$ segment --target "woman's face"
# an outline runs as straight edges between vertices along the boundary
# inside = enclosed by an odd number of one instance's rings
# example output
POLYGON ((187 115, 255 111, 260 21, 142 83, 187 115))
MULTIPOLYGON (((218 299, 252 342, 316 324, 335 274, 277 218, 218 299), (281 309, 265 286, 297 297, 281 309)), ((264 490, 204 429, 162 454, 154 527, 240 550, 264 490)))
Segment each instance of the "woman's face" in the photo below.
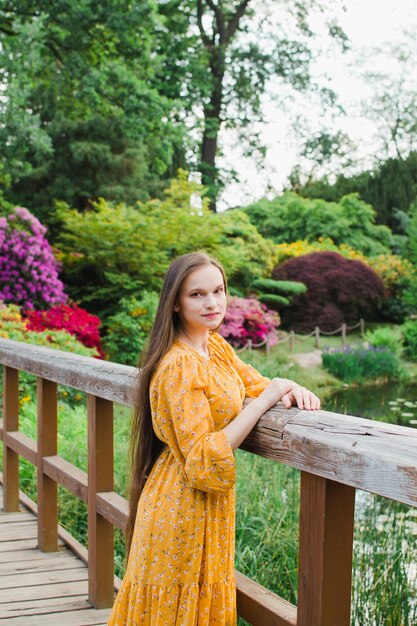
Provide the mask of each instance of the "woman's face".
POLYGON ((225 314, 227 302, 224 281, 221 271, 213 265, 207 265, 194 270, 183 282, 179 293, 179 297, 174 310, 178 312, 183 329, 187 332, 191 331, 214 330, 219 326, 225 314))

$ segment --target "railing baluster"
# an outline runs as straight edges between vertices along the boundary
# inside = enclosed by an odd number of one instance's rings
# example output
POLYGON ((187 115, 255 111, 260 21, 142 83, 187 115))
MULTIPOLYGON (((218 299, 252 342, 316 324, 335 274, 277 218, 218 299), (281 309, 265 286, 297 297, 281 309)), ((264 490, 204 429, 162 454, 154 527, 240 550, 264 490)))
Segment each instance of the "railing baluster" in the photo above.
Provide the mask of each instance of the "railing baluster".
POLYGON ((4 501, 3 506, 4 510, 10 512, 15 511, 19 511, 19 458, 17 453, 7 447, 6 437, 8 431, 17 431, 19 427, 19 387, 18 380, 19 370, 4 365, 3 370, 3 403, 4 417, 3 428, 4 432, 3 453, 3 459, 4 501))
POLYGON ((297 626, 350 626, 350 617, 353 534, 355 488, 305 472, 301 472, 300 542, 299 547, 299 574, 297 626))
POLYGON ((57 455, 57 383, 38 377, 37 382, 37 407, 38 411, 37 434, 37 462, 38 512, 38 548, 45 552, 58 551, 58 516, 57 483, 44 473, 43 458, 49 456, 57 455))
POLYGON ((113 402, 88 394, 87 399, 88 429, 88 553, 89 575, 89 601, 97 608, 111 607, 114 599, 114 532, 112 523, 102 517, 97 511, 96 493, 113 491, 113 402))

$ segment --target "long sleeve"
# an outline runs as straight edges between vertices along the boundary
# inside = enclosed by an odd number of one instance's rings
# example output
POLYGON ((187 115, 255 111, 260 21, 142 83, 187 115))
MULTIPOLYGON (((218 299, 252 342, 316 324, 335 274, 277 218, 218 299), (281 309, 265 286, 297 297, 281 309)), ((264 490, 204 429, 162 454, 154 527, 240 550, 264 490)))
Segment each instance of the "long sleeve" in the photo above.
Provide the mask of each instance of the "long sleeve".
POLYGON ((223 337, 216 333, 213 337, 213 343, 216 349, 222 352, 223 357, 235 370, 244 384, 246 397, 254 398, 258 397, 263 390, 267 387, 270 382, 270 379, 261 375, 253 366, 242 361, 236 354, 234 350, 223 337))
POLYGON ((151 384, 150 394, 153 418, 153 426, 158 437, 170 447, 175 457, 181 464, 188 482, 191 487, 208 492, 225 492, 234 486, 236 478, 235 457, 224 430, 215 430, 209 402, 206 395, 207 387, 201 363, 191 356, 182 356, 175 359, 157 373, 151 384))
POLYGON ((236 370, 242 381, 245 387, 245 393, 246 397, 254 398, 258 397, 263 390, 267 387, 270 382, 270 379, 261 375, 253 366, 244 362, 235 354, 234 355, 233 366, 236 370))

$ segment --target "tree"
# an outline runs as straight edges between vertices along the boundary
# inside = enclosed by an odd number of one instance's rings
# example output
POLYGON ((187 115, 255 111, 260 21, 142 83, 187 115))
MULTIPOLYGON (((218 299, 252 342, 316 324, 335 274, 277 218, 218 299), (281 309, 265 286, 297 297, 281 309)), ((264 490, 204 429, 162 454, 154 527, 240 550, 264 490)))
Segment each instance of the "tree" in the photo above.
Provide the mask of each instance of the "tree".
POLYGON ((271 200, 264 199, 243 209, 253 223, 264 237, 273 239, 276 243, 291 242, 302 240, 314 241, 322 237, 331 238, 336 245, 347 244, 359 251, 369 256, 388 253, 392 242, 391 230, 385 226, 375 225, 375 212, 373 208, 360 200, 356 193, 345 196, 337 203, 329 202, 319 199, 305 199, 292 192, 288 192, 271 200))
POLYGON ((301 183, 300 178, 293 173, 291 188, 303 197, 310 198, 319 198, 333 202, 339 202, 343 196, 352 193, 359 193, 360 197, 375 208, 377 223, 388 225, 395 233, 403 235, 407 232, 408 221, 407 217, 410 212, 410 206, 417 197, 417 152, 411 152, 405 159, 390 158, 383 162, 376 165, 373 169, 349 176, 340 174, 332 184, 326 177, 301 183))
POLYGON ((133 3, 128 0, 104 0, 98 4, 92 0, 51 0, 3 0, 0 4, 0 30, 2 34, 0 53, 1 81, 3 92, 0 107, 2 122, 0 129, 1 162, 11 181, 9 196, 35 210, 38 217, 47 222, 48 210, 54 197, 84 210, 90 201, 104 195, 109 199, 132 202, 160 191, 160 179, 173 174, 170 168, 175 160, 182 162, 182 137, 180 128, 171 121, 172 101, 160 94, 151 82, 161 60, 155 53, 153 34, 157 28, 159 19, 153 0, 143 0, 133 3))
MULTIPOLYGON (((314 8, 323 8, 316 0, 289 0, 276 11, 276 4, 271 2, 261 6, 255 4, 254 0, 165 0, 158 3, 163 26, 158 29, 159 51, 163 57, 160 73, 156 73, 156 81, 163 77, 162 93, 182 101, 183 107, 182 117, 188 120, 189 127, 199 132, 193 134, 192 139, 199 142, 200 150, 195 166, 201 171, 203 184, 207 187, 212 201, 210 206, 215 210, 215 200, 224 180, 217 167, 217 157, 221 151, 219 140, 221 129, 232 128, 236 130, 240 141, 247 147, 247 153, 263 150, 252 124, 262 118, 262 99, 268 80, 277 79, 297 90, 305 91, 313 86, 308 66, 314 55, 312 43, 315 35, 309 24, 309 13, 314 8)), ((329 35, 346 46, 346 38, 327 8, 325 12, 329 35)), ((329 90, 323 90, 323 95, 332 100, 334 94, 329 90)))
POLYGON ((374 313, 379 302, 386 294, 382 281, 373 270, 360 261, 350 260, 335 252, 316 252, 288 260, 275 268, 272 275, 275 280, 283 280, 300 281, 306 285, 307 292, 293 297, 291 304, 281 312, 283 324, 300 332, 311 332, 316 325, 328 333, 334 331, 343 323, 356 323, 361 316, 369 318, 374 313))

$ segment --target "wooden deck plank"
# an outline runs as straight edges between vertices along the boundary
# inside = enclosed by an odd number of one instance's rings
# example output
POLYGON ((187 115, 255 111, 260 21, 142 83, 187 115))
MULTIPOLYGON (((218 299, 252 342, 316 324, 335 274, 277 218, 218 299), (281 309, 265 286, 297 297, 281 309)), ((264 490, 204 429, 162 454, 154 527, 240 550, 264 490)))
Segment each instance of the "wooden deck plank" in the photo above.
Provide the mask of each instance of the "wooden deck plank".
POLYGON ((13 512, 9 513, 7 512, 3 512, 0 516, 0 524, 33 521, 34 519, 33 514, 26 512, 13 512))
POLYGON ((86 610, 92 607, 84 596, 73 596, 68 598, 58 599, 54 598, 50 599, 34 600, 20 602, 11 604, 4 609, 0 604, 0 620, 5 619, 10 619, 14 617, 47 615, 52 613, 57 615, 57 621, 65 622, 65 615, 60 615, 67 611, 86 610))
POLYGON ((42 553, 36 548, 24 550, 6 552, 0 553, 0 568, 1 564, 16 563, 32 561, 38 561, 39 563, 52 558, 57 561, 66 558, 68 555, 73 557, 73 553, 65 547, 61 547, 58 552, 52 553, 42 553))
POLYGON ((7 576, 6 578, 0 577, 0 590, 12 589, 17 588, 39 586, 47 585, 64 582, 76 582, 86 580, 88 579, 88 571, 83 564, 79 563, 80 566, 69 570, 61 570, 49 572, 38 572, 36 577, 31 573, 25 574, 25 573, 7 576))
POLYGON ((0 569, 0 579, 5 576, 9 576, 17 574, 35 574, 45 572, 61 570, 63 571, 80 567, 80 562, 74 555, 65 555, 64 558, 54 557, 47 560, 16 561, 1 564, 0 569))
POLYGON ((17 539, 13 541, 12 540, 6 541, 0 541, 0 553, 4 553, 19 550, 24 550, 33 549, 37 548, 37 539, 34 538, 30 539, 21 538, 23 539, 17 539))
POLYGON ((95 610, 88 602, 88 569, 80 559, 59 540, 59 551, 45 553, 38 550, 37 523, 36 516, 23 507, 20 512, 3 512, 3 494, 0 486, 0 622, 18 626, 56 625, 60 623, 70 626, 106 626, 110 609, 95 610))
POLYGON ((77 595, 82 595, 87 598, 88 590, 88 583, 86 579, 78 582, 66 582, 28 587, 15 588, 11 594, 10 589, 4 589, 0 590, 0 604, 30 600, 65 597, 77 595))
MULTIPOLYGON (((109 615, 109 610, 105 609, 97 610, 87 609, 85 610, 69 611, 65 613, 65 626, 97 626, 103 624, 109 615)), ((40 622, 44 626, 56 626, 57 624, 63 617, 61 613, 54 613, 56 614, 42 615, 41 622, 38 616, 28 617, 24 616, 20 617, 16 617, 8 620, 7 624, 18 626, 40 626, 40 622)))
POLYGON ((35 522, 28 522, 23 524, 16 524, 10 525, 6 524, 2 527, 0 535, 0 543, 22 539, 37 539, 37 526, 35 522))

